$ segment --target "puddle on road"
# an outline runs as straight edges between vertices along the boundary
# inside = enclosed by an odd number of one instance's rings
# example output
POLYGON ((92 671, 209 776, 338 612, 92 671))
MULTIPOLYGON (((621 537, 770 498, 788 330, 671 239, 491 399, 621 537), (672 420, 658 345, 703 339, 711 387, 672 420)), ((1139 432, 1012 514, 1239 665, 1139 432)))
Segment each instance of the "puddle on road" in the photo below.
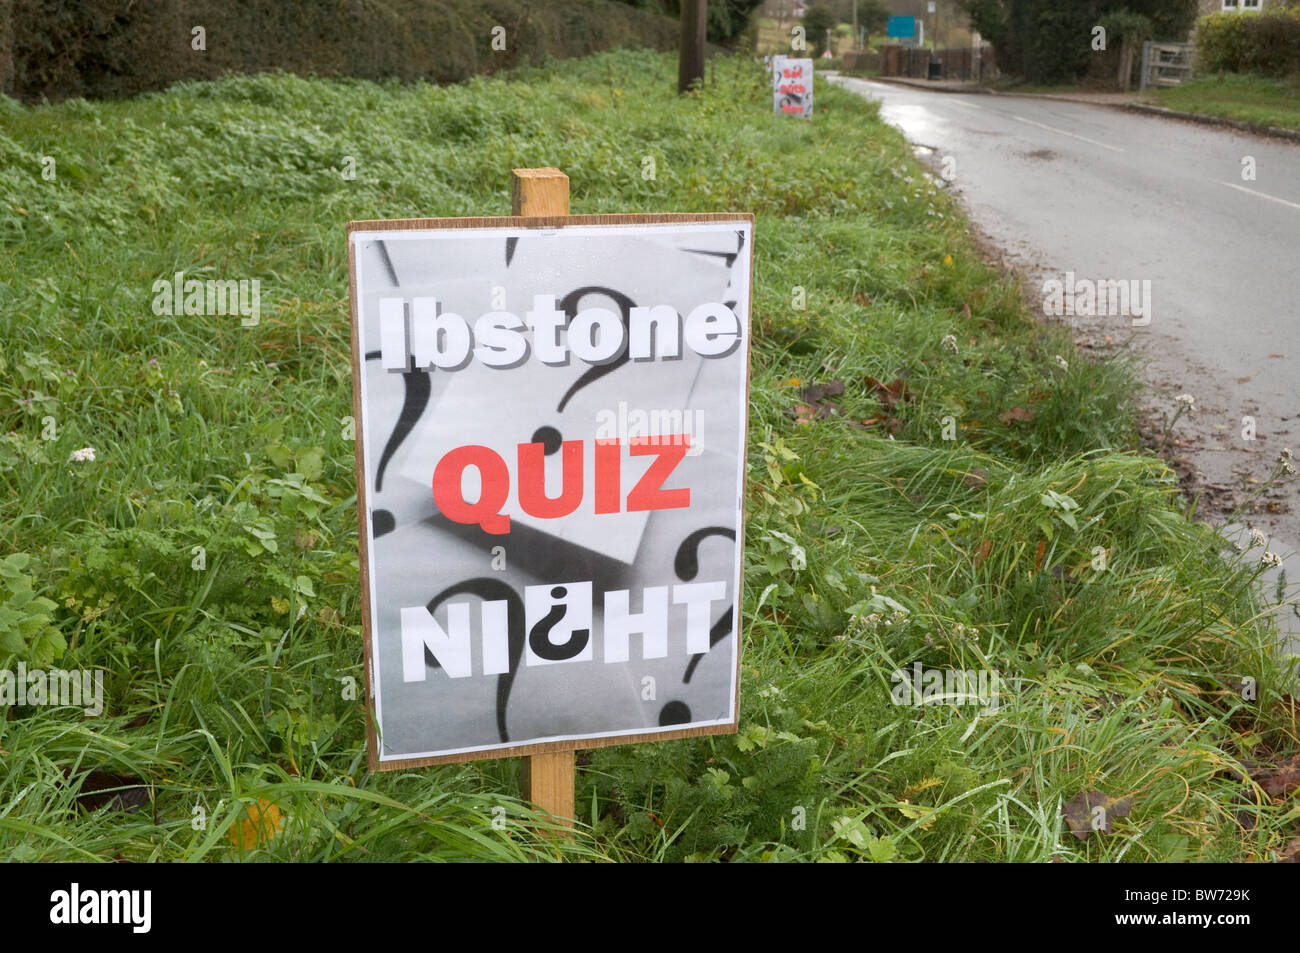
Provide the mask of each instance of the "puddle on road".
POLYGON ((912 144, 913 153, 923 166, 922 175, 927 183, 937 188, 947 189, 952 183, 939 175, 934 175, 931 169, 941 160, 937 148, 920 144, 912 144))

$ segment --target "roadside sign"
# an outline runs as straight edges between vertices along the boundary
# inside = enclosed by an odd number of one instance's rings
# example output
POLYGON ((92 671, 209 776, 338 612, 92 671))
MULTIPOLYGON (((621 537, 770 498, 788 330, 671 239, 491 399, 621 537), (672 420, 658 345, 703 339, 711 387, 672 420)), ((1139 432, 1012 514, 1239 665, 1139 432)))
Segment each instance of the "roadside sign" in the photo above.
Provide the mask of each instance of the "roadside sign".
POLYGON ((809 58, 798 59, 779 56, 774 59, 773 80, 774 112, 811 118, 813 111, 813 60, 809 58))
POLYGON ((914 16, 892 16, 888 18, 887 35, 893 38, 910 38, 916 36, 916 21, 914 16))
POLYGON ((370 763, 375 770, 734 731, 737 719, 743 480, 746 436, 752 215, 705 214, 430 219, 349 224, 360 547, 370 715, 370 763))

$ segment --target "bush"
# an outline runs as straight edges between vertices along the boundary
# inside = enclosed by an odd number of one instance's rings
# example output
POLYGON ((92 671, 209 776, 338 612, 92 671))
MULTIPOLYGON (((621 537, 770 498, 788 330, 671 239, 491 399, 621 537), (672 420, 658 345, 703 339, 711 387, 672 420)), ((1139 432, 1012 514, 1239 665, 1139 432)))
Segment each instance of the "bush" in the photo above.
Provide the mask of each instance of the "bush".
POLYGON ((1201 18, 1196 25, 1195 42, 1198 68, 1203 71, 1232 72, 1250 72, 1273 77, 1281 77, 1300 73, 1300 8, 1293 7, 1265 13, 1218 13, 1201 18))

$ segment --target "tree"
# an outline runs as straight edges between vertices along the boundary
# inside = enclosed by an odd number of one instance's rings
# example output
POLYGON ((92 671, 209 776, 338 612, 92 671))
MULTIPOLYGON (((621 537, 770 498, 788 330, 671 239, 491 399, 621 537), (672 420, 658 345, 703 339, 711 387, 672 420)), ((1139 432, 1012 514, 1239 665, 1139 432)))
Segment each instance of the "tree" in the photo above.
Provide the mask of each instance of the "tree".
POLYGON ((814 56, 820 56, 826 48, 827 42, 827 30, 838 26, 839 20, 829 7, 822 4, 818 4, 808 9, 803 18, 803 22, 806 32, 806 38, 813 46, 814 56))
MULTIPOLYGON (((1039 83, 1074 82, 1087 70, 1095 28, 1110 22, 1122 35, 1107 38, 1128 45, 1127 56, 1131 58, 1134 43, 1147 34, 1162 39, 1184 39, 1196 17, 1198 0, 960 0, 960 5, 970 16, 974 27, 995 47, 1000 68, 1039 83)), ((1126 55, 1121 51, 1121 67, 1126 55)))
MULTIPOLYGON (((744 32, 754 11, 760 6, 763 0, 708 0, 707 25, 707 41, 729 46, 744 32)), ((622 0, 630 5, 678 18, 681 13, 681 0, 622 0)))
MULTIPOLYGON (((866 30, 867 34, 882 32, 886 29, 890 13, 889 9, 879 0, 856 0, 858 25, 866 30)), ((847 21, 852 21, 853 0, 844 4, 847 14, 841 18, 847 21)))

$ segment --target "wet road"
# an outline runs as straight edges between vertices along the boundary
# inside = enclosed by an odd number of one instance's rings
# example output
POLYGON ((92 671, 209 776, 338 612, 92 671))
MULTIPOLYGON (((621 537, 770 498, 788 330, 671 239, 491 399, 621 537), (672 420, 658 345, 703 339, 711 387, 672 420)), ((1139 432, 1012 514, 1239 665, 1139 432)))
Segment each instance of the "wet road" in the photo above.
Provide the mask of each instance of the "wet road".
MULTIPOLYGON (((934 151, 926 157, 937 172, 948 159, 951 183, 974 220, 1040 288, 1046 279, 1150 280, 1150 324, 1134 328, 1130 314, 1065 317, 1085 339, 1131 341, 1147 357, 1152 406, 1172 411, 1177 393, 1194 394, 1198 412, 1174 430, 1188 442, 1185 452, 1203 484, 1248 491, 1266 477, 1283 446, 1300 452, 1300 144, 1080 103, 1025 97, 944 93, 839 77, 832 81, 881 103, 881 117, 900 128, 912 144, 934 151), (1258 440, 1243 440, 1243 417, 1254 417, 1258 440)), ((1252 513, 1246 521, 1276 539, 1268 548, 1287 556, 1300 543, 1300 485, 1293 481, 1279 494, 1282 513, 1252 513)), ((1288 579, 1300 581, 1300 557, 1289 556, 1288 579)), ((1300 630, 1300 620, 1290 619, 1289 631, 1300 630)))

